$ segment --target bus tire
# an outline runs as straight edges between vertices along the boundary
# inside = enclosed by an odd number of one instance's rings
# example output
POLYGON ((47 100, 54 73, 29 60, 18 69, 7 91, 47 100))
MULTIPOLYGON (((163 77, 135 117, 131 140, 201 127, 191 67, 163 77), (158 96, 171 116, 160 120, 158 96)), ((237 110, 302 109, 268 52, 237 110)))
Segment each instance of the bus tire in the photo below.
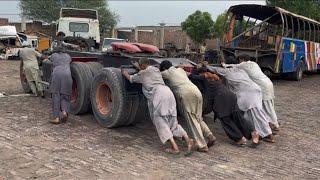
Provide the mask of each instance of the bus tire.
POLYGON ((273 73, 270 69, 266 68, 263 68, 262 70, 264 74, 268 77, 272 77, 273 73))
POLYGON ((120 69, 116 68, 103 68, 95 77, 92 83, 91 88, 91 95, 90 95, 93 113, 96 120, 102 127, 113 128, 125 125, 128 125, 132 123, 134 118, 135 118, 136 108, 139 104, 135 104, 138 103, 133 100, 137 100, 129 96, 126 91, 125 84, 125 80, 122 75, 120 69))
POLYGON ((295 72, 292 72, 290 77, 291 77, 292 80, 299 81, 303 79, 304 64, 303 61, 300 61, 297 68, 295 72))
POLYGON ((70 109, 72 114, 82 114, 88 112, 90 105, 90 85, 92 78, 92 74, 90 70, 86 65, 85 63, 81 62, 72 62, 70 68, 73 81, 72 87, 71 104, 70 109))

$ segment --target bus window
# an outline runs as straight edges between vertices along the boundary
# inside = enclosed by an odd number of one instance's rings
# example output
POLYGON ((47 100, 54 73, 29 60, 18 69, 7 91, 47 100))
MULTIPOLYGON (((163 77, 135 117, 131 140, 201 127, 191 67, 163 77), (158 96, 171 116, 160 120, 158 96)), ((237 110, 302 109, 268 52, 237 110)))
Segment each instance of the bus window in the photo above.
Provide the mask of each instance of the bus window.
POLYGON ((291 21, 291 29, 292 35, 291 33, 291 38, 295 38, 295 30, 294 26, 293 17, 292 16, 290 17, 291 21))
POLYGON ((317 29, 316 34, 316 42, 318 42, 319 44, 320 40, 320 33, 319 35, 320 31, 320 26, 318 25, 316 25, 317 29))

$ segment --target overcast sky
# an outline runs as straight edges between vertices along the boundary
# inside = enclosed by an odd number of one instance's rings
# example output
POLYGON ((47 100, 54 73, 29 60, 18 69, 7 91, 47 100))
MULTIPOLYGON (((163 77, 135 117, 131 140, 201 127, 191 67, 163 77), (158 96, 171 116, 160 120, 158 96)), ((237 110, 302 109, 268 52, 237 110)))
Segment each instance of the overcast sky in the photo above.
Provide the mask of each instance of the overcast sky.
MULTIPOLYGON (((119 27, 127 26, 148 25, 157 25, 161 22, 167 23, 169 25, 178 25, 187 18, 188 15, 198 10, 205 11, 209 12, 212 16, 214 20, 220 14, 226 10, 232 5, 248 3, 246 4, 265 4, 265 0, 245 1, 224 1, 220 0, 204 1, 148 1, 118 1, 112 0, 114 1, 108 1, 110 9, 115 12, 120 16, 120 21, 118 24, 119 27)), ((18 1, 12 0, 0 0, 0 17, 6 17, 10 19, 10 21, 20 21, 20 16, 18 15, 20 11, 18 7, 18 1)))

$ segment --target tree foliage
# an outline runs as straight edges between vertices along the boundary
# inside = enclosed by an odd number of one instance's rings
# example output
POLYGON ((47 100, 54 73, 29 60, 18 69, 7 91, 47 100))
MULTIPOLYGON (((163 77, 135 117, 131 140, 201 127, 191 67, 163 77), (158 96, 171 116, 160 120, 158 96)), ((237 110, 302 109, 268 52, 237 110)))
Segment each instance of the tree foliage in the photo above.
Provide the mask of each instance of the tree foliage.
POLYGON ((275 6, 280 7, 297 14, 301 15, 320 21, 320 15, 319 11, 320 7, 320 1, 318 0, 275 0, 266 0, 266 4, 271 6, 275 6))
POLYGON ((224 27, 223 28, 225 21, 225 17, 227 14, 226 10, 225 12, 224 12, 217 17, 213 27, 214 27, 214 36, 217 38, 221 37, 224 32, 223 33, 224 27))
POLYGON ((185 21, 181 23, 182 29, 182 30, 186 32, 189 37, 196 43, 198 44, 203 43, 206 39, 211 38, 212 38, 214 30, 214 23, 211 17, 210 13, 206 12, 202 12, 198 10, 196 12, 188 16, 188 17, 185 21))
POLYGON ((33 20, 40 20, 45 22, 50 23, 59 19, 59 14, 62 7, 78 8, 87 9, 94 9, 98 10, 100 26, 100 30, 103 32, 110 30, 115 26, 118 20, 118 16, 109 9, 108 4, 106 0, 89 0, 91 1, 85 0, 21 0, 19 5, 24 15, 33 20))

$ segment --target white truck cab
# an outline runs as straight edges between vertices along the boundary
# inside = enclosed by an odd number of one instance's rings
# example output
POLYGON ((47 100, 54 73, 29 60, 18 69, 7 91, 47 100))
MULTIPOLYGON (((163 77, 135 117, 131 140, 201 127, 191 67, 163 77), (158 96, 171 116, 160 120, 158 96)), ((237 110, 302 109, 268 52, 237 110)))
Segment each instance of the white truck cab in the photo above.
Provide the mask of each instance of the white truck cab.
POLYGON ((66 37, 81 37, 85 39, 93 40, 95 44, 95 46, 99 45, 100 41, 100 33, 99 28, 98 13, 96 10, 88 9, 63 8, 62 9, 61 7, 60 13, 60 17, 58 21, 58 25, 57 32, 61 32, 65 33, 66 37))

